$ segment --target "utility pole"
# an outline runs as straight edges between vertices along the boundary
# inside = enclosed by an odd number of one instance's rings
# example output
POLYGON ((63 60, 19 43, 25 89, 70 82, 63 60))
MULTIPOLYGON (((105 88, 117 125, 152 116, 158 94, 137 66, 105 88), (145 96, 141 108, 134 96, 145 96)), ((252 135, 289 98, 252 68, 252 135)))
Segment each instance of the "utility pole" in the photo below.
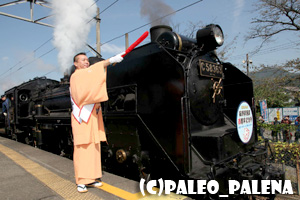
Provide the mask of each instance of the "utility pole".
POLYGON ((252 60, 249 60, 248 54, 246 54, 246 60, 247 61, 243 60, 243 63, 246 63, 247 75, 248 77, 249 75, 249 64, 252 64, 252 60))
POLYGON ((96 41, 97 51, 100 55, 101 54, 100 43, 100 11, 99 7, 97 7, 97 11, 96 22, 97 20, 96 25, 96 41))
POLYGON ((128 33, 126 33, 125 36, 125 51, 129 46, 128 33))

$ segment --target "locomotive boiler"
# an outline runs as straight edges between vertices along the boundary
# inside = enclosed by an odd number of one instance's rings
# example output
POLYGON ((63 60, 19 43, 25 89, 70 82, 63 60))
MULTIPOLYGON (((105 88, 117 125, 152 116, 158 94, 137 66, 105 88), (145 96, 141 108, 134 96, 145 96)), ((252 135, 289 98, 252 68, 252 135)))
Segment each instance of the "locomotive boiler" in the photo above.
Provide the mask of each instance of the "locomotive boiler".
MULTIPOLYGON (((283 173, 266 164, 267 151, 265 146, 257 145, 255 109, 252 80, 232 64, 223 62, 218 58, 215 49, 223 44, 223 32, 218 25, 211 24, 198 31, 195 39, 185 37, 174 32, 167 26, 158 26, 150 28, 151 36, 151 42, 135 49, 127 55, 121 63, 107 67, 107 83, 109 100, 102 104, 103 116, 108 143, 102 145, 102 156, 103 164, 106 170, 135 179, 144 178, 148 180, 161 178, 175 180, 183 179, 204 180, 218 180, 220 187, 219 194, 228 194, 227 180, 241 180, 283 179, 283 173)), ((32 144, 45 148, 52 149, 63 155, 71 152, 72 138, 70 123, 71 106, 70 102, 68 81, 67 77, 58 82, 44 78, 38 78, 13 88, 5 93, 9 96, 15 95, 14 121, 12 123, 11 132, 14 138, 21 136, 29 141, 33 140, 32 144)), ((204 198, 210 195, 206 194, 204 198)))

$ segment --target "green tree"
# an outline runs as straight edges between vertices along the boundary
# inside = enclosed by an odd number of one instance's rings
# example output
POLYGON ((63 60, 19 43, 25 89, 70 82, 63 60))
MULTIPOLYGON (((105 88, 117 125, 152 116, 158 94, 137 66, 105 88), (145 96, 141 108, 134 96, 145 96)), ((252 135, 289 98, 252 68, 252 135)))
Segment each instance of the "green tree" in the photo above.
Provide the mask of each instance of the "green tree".
MULTIPOLYGON (((262 42, 259 48, 263 46, 265 42, 270 42, 274 35, 278 35, 283 32, 295 32, 300 33, 300 0, 259 0, 254 3, 255 10, 253 11, 258 13, 255 18, 252 19, 252 26, 245 40, 254 39, 261 39, 262 42)), ((281 65, 271 66, 274 70, 290 72, 289 76, 281 74, 277 76, 274 76, 275 73, 270 76, 259 79, 253 76, 254 84, 254 92, 257 100, 266 99, 269 107, 281 107, 294 105, 298 103, 299 105, 299 90, 297 92, 297 86, 299 89, 300 82, 299 83, 300 75, 299 76, 300 68, 300 59, 296 58, 281 65), (286 93, 287 87, 295 87, 295 91, 286 93), (288 102, 292 97, 294 98, 294 102, 288 102)), ((265 66, 261 66, 259 71, 264 70, 265 66)))
POLYGON ((299 100, 299 76, 292 73, 287 69, 287 66, 290 65, 291 61, 286 62, 283 66, 276 65, 271 67, 262 65, 259 69, 251 73, 250 75, 253 80, 254 86, 254 94, 257 101, 257 106, 259 106, 258 103, 259 100, 266 99, 267 101, 268 107, 281 107, 294 106, 299 100), (289 88, 296 88, 296 91, 286 90, 289 88))

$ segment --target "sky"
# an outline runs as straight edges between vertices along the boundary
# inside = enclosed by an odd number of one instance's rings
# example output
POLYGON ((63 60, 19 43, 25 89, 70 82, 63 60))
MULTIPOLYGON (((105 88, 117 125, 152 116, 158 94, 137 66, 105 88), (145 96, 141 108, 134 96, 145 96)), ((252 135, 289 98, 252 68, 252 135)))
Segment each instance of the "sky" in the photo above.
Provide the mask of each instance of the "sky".
MULTIPOLYGON (((245 70, 243 62, 246 58, 246 54, 249 53, 249 58, 253 62, 252 66, 258 66, 262 64, 271 66, 299 57, 300 49, 295 47, 294 42, 300 42, 300 37, 293 33, 283 33, 273 38, 273 41, 262 48, 260 53, 252 54, 256 47, 260 45, 261 40, 256 40, 245 41, 245 37, 250 30, 251 19, 258 15, 253 11, 256 0, 249 1, 245 0, 205 0, 201 1, 191 0, 117 0, 49 0, 54 3, 61 2, 56 6, 51 6, 56 9, 47 8, 34 4, 33 20, 50 15, 54 15, 40 22, 51 24, 54 28, 28 22, 0 15, 0 94, 11 88, 36 77, 45 76, 59 81, 67 67, 72 65, 72 59, 69 54, 81 51, 87 52, 88 57, 94 55, 85 44, 96 47, 96 29, 95 20, 92 20, 97 6, 100 10, 100 27, 101 53, 104 58, 108 58, 125 50, 125 33, 129 33, 129 44, 133 43, 138 37, 151 28, 150 19, 145 13, 157 11, 161 13, 157 16, 164 16, 171 12, 175 13, 163 19, 163 23, 168 23, 176 31, 182 33, 189 28, 190 23, 206 25, 212 23, 220 25, 225 36, 224 47, 234 41, 234 50, 230 50, 230 54, 226 61, 235 64, 240 70, 245 70), (70 50, 78 41, 85 45, 76 49, 70 50), (59 40, 64 38, 70 42, 64 43, 59 40), (75 27, 76 31, 70 31, 71 27, 75 27), (73 17, 72 10, 76 13, 73 17)), ((30 4, 26 2, 19 5, 0 7, 0 12, 19 16, 25 18, 30 18, 30 4)), ((13 1, 11 0, 0 0, 0 5, 13 1)), ((140 46, 151 41, 149 35, 140 46)))

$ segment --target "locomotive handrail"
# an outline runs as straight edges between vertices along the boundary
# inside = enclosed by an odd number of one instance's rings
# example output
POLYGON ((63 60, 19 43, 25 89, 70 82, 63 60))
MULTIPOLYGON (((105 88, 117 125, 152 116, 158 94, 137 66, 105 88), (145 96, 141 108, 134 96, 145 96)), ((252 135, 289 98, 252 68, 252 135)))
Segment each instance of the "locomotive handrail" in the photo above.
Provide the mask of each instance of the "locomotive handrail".
POLYGON ((50 109, 48 109, 45 105, 44 108, 48 113, 49 115, 51 113, 50 109))
POLYGON ((168 159, 169 159, 172 164, 176 169, 179 173, 180 171, 173 161, 172 160, 164 149, 161 145, 157 140, 154 135, 151 131, 147 126, 139 114, 137 114, 137 116, 140 120, 151 136, 152 138, 155 142, 160 148, 168 159))
POLYGON ((267 154, 268 150, 267 149, 263 151, 258 153, 246 153, 243 155, 246 155, 254 157, 265 154, 267 154))
POLYGON ((107 88, 107 90, 111 90, 121 88, 133 86, 137 87, 137 84, 130 84, 126 85, 118 86, 107 88))
MULTIPOLYGON (((162 49, 171 57, 182 67, 183 70, 184 68, 185 67, 181 64, 183 63, 181 63, 167 50, 175 51, 177 50, 167 48, 160 44, 161 43, 156 42, 160 49, 161 48, 162 49)), ((181 53, 183 52, 179 51, 177 52, 181 53)))
POLYGON ((235 123, 229 118, 225 112, 224 111, 224 116, 226 119, 227 121, 228 119, 228 123, 229 122, 235 127, 236 127, 236 123, 235 123))
POLYGON ((51 98, 65 95, 69 96, 70 95, 69 91, 65 91, 61 92, 59 92, 52 94, 39 97, 41 98, 51 98))
POLYGON ((51 112, 56 112, 65 111, 69 111, 70 109, 71 108, 67 108, 65 109, 61 109, 49 110, 49 114, 51 112))
POLYGON ((191 147, 194 152, 201 160, 204 164, 209 165, 214 165, 214 163, 210 161, 209 161, 202 157, 202 156, 197 150, 194 146, 195 145, 191 144, 191 147))

